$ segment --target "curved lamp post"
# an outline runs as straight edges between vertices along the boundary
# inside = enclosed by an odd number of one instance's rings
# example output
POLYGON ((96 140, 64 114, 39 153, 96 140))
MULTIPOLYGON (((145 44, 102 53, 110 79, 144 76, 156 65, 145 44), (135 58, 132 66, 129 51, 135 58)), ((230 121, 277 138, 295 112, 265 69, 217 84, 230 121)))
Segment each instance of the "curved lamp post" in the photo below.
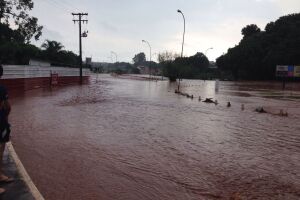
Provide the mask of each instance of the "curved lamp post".
MULTIPOLYGON (((181 58, 183 57, 183 50, 184 46, 185 34, 185 17, 181 10, 178 9, 177 12, 181 14, 183 18, 184 24, 183 38, 182 45, 181 58)), ((179 81, 178 88, 178 92, 180 89, 180 77, 178 74, 179 81)))
POLYGON ((111 55, 112 54, 115 56, 116 60, 116 62, 118 62, 118 58, 117 53, 116 53, 113 51, 111 51, 111 55))
POLYGON ((183 50, 185 38, 185 17, 181 10, 178 9, 177 12, 181 14, 183 18, 184 24, 183 38, 182 45, 181 57, 183 57, 183 50))
POLYGON ((213 47, 209 48, 205 51, 205 56, 206 56, 208 51, 213 49, 213 47))
POLYGON ((142 42, 147 43, 149 47, 150 51, 150 55, 149 59, 150 57, 149 70, 149 77, 151 80, 151 56, 152 58, 151 51, 151 46, 149 42, 145 40, 142 40, 142 42))

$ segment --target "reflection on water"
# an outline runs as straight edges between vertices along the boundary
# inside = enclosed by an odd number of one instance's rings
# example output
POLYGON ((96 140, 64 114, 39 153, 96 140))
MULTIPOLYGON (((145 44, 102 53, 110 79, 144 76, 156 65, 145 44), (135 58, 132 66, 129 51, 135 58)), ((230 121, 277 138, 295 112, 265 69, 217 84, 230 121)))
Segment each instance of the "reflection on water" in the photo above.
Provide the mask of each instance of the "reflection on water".
POLYGON ((247 199, 300 199, 300 109, 299 92, 282 92, 275 86, 262 86, 255 83, 240 83, 220 82, 219 92, 215 94, 214 81, 183 81, 182 90, 197 97, 192 100, 174 93, 176 86, 165 81, 152 82, 112 78, 106 75, 101 77, 101 81, 87 86, 74 86, 48 91, 33 91, 22 97, 13 99, 13 112, 11 118, 13 125, 13 142, 26 168, 37 186, 47 199, 96 199, 111 200, 170 199, 174 200, 191 199, 228 199, 232 197, 247 199), (282 109, 289 111, 289 118, 253 112, 257 106, 263 106, 269 111, 276 112, 282 109), (198 96, 217 99, 220 105, 208 104, 198 101, 198 96), (285 93, 286 99, 276 99, 285 93), (232 105, 231 109, 226 107, 228 100, 232 105), (241 104, 245 104, 245 111, 241 111, 241 104))

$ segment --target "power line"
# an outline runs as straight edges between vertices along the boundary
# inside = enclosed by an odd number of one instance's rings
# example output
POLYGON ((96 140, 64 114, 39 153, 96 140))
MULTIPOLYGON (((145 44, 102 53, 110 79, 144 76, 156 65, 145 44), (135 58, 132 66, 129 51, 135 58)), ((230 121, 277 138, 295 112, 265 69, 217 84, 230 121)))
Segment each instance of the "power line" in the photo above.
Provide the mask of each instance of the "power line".
POLYGON ((68 2, 68 1, 67 1, 62 0, 58 1, 66 5, 67 6, 68 6, 75 10, 78 10, 78 8, 68 2))
POLYGON ((78 10, 75 6, 71 4, 66 2, 67 1, 57 0, 47 0, 48 3, 57 8, 67 12, 70 12, 78 10))
POLYGON ((61 2, 57 0, 49 0, 51 1, 57 5, 62 7, 63 8, 68 12, 71 12, 73 10, 71 9, 70 8, 70 7, 65 5, 61 2))
POLYGON ((51 6, 52 6, 65 12, 69 12, 67 10, 62 7, 59 6, 51 0, 44 1, 47 3, 51 6))

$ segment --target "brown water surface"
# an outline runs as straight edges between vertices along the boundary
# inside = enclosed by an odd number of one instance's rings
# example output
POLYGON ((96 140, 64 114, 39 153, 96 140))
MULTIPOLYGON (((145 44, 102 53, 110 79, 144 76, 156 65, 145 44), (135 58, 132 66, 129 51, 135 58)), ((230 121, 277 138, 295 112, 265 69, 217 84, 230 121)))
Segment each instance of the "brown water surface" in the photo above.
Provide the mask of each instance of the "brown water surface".
POLYGON ((215 92, 215 83, 211 81, 183 81, 181 90, 195 96, 194 100, 174 94, 175 84, 170 84, 166 81, 153 82, 113 78, 107 75, 102 75, 97 83, 81 86, 72 86, 50 90, 37 90, 29 92, 22 96, 12 99, 13 109, 10 119, 13 126, 13 134, 12 139, 17 152, 33 180, 47 200, 68 199, 72 200, 87 199, 116 200, 174 200, 229 199, 234 196, 244 199, 300 199, 300 100, 299 83, 291 86, 296 90, 281 92, 279 84, 272 84, 249 82, 236 83, 230 82, 220 82, 219 92, 215 92), (267 111, 277 114, 281 108, 288 111, 289 116, 285 117, 269 114, 260 114, 253 111, 258 106, 264 106, 267 111), (202 98, 208 97, 217 98, 219 105, 207 104, 198 101, 199 94, 202 98), (232 107, 226 108, 227 101, 231 101, 232 107), (241 112, 241 104, 245 104, 245 110, 241 112))

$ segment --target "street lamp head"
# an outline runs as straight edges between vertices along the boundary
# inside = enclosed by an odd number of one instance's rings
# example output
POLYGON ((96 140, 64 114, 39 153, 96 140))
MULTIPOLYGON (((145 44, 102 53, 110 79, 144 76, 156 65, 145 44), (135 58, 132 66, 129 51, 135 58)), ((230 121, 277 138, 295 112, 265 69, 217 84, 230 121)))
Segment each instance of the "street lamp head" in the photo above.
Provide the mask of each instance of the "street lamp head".
POLYGON ((178 13, 182 13, 182 11, 178 9, 177 11, 178 13))

